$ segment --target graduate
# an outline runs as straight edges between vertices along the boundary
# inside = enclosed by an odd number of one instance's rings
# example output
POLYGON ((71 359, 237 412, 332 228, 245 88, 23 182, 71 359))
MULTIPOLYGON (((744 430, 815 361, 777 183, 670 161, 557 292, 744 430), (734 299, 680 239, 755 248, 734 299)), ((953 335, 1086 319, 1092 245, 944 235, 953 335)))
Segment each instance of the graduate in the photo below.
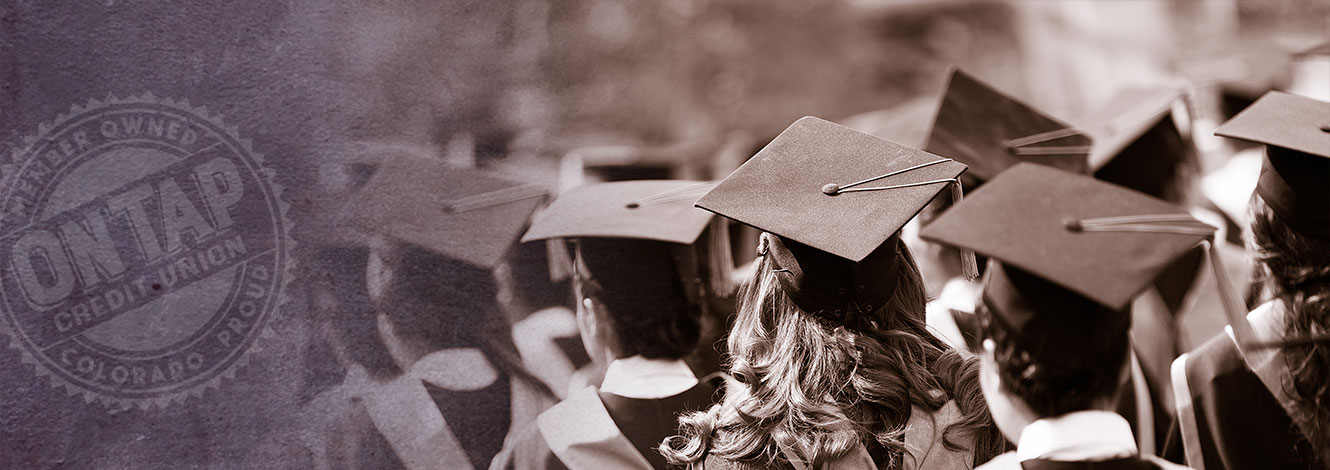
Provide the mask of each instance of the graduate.
POLYGON ((709 469, 756 468, 969 468, 1001 451, 1002 443, 985 410, 975 381, 976 359, 948 346, 925 329, 923 283, 908 249, 900 241, 898 229, 941 191, 959 191, 957 178, 966 168, 955 161, 887 141, 815 117, 802 117, 697 202, 698 206, 763 231, 757 249, 760 259, 743 293, 729 341, 729 375, 723 401, 704 411, 681 417, 679 435, 667 439, 661 449, 671 463, 709 469))
MULTIPOLYGON (((342 321, 343 338, 353 339, 345 350, 353 361, 337 393, 361 408, 393 453, 382 462, 382 468, 433 469, 484 469, 501 449, 512 424, 529 421, 554 398, 546 386, 526 370, 511 337, 511 326, 499 307, 493 269, 503 261, 533 212, 547 197, 542 188, 502 178, 485 171, 447 167, 432 158, 401 157, 382 162, 350 203, 353 228, 366 234, 363 265, 365 315, 342 321)), ((357 286, 342 284, 348 292, 357 286)))
MULTIPOLYGON (((1009 167, 1021 162, 1034 162, 1078 173, 1087 172, 1087 156, 1091 150, 1092 139, 1074 126, 1042 111, 958 69, 952 69, 923 150, 964 163, 970 168, 961 178, 967 195, 1009 167)), ((978 300, 978 284, 968 280, 962 275, 954 248, 917 241, 917 227, 908 226, 905 239, 917 255, 931 294, 937 297, 928 303, 928 325, 955 346, 975 348, 978 329, 972 313, 978 300)), ((944 195, 924 210, 917 220, 919 225, 926 225, 954 202, 944 195)))
POLYGON ((491 469, 666 469, 666 463, 656 446, 675 431, 677 415, 710 406, 719 381, 696 375, 686 360, 699 346, 703 318, 718 304, 728 285, 729 253, 726 222, 692 205, 713 183, 691 181, 632 181, 594 184, 575 188, 559 197, 535 219, 523 242, 561 239, 571 244, 572 275, 577 307, 577 323, 586 352, 605 371, 599 387, 589 386, 570 392, 567 398, 540 415, 535 425, 521 434, 491 469))
MULTIPOLYGON (((561 187, 571 189, 585 184, 626 181, 673 180, 690 180, 709 179, 726 164, 734 165, 719 174, 727 174, 739 165, 751 152, 744 154, 738 148, 721 151, 707 169, 702 160, 664 153, 658 150, 646 151, 621 148, 616 151, 605 149, 590 152, 578 151, 571 152, 562 159, 560 171, 561 187), (721 154, 725 153, 745 155, 736 161, 721 154)), ((703 347, 696 348, 685 360, 698 378, 721 371, 721 357, 729 320, 734 312, 733 294, 737 289, 736 273, 743 267, 719 269, 717 273, 726 277, 715 279, 716 289, 701 317, 702 330, 699 341, 703 347)), ((739 262, 748 263, 752 260, 751 250, 736 250, 736 244, 750 238, 755 240, 756 234, 751 228, 735 224, 725 223, 727 234, 716 233, 712 239, 714 243, 727 242, 731 244, 728 255, 718 250, 710 256, 719 261, 726 255, 730 258, 724 262, 727 266, 736 266, 739 262)), ((577 371, 569 385, 571 389, 579 389, 588 384, 598 383, 603 372, 593 363, 577 371)), ((551 266, 552 274, 557 271, 562 275, 567 261, 558 266, 551 266)))
POLYGON ((1199 469, 1324 468, 1330 464, 1330 340, 1330 103, 1273 91, 1214 131, 1218 135, 1265 145, 1265 156, 1258 184, 1251 200, 1250 244, 1263 271, 1262 280, 1274 297, 1245 316, 1232 318, 1227 330, 1173 362, 1172 375, 1182 438, 1188 464, 1199 469))
POLYGON ((994 420, 1005 436, 1016 443, 1016 450, 997 457, 980 469, 1131 469, 1170 468, 1174 465, 1140 451, 1130 423, 1115 411, 1121 380, 1130 372, 1129 303, 1174 258, 1213 237, 1214 230, 1177 206, 1084 176, 1023 162, 986 183, 984 189, 949 210, 920 232, 924 239, 987 255, 990 261, 984 278, 979 316, 983 334, 981 384, 994 420))

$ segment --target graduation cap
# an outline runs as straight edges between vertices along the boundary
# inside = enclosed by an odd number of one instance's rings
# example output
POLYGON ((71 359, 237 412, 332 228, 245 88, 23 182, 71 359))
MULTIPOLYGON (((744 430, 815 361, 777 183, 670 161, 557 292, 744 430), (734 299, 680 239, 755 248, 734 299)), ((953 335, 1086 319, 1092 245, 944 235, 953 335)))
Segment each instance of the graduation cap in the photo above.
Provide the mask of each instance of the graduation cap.
POLYGON ((1172 116, 1173 109, 1184 97, 1179 89, 1161 88, 1129 88, 1115 94, 1106 106, 1096 110, 1083 120, 1085 127, 1096 140, 1089 158, 1089 165, 1097 178, 1170 201, 1180 200, 1178 177, 1195 159, 1195 151, 1190 141, 1183 136, 1172 116))
MULTIPOLYGON (((712 182, 669 180, 648 180, 591 184, 571 189, 558 197, 535 218, 530 228, 522 238, 523 242, 558 239, 574 241, 579 260, 578 268, 583 269, 603 287, 628 293, 661 295, 660 289, 650 289, 677 276, 688 301, 704 307, 711 296, 727 293, 730 285, 728 275, 732 268, 727 228, 724 221, 705 211, 695 208, 693 204, 702 194, 714 186, 712 182)), ((663 298, 656 302, 643 302, 642 308, 652 308, 654 304, 669 303, 673 299, 663 298)))
POLYGON ((706 172, 708 154, 700 142, 693 140, 683 140, 667 145, 654 145, 634 139, 615 138, 608 136, 602 136, 598 139, 619 140, 623 143, 589 145, 571 149, 563 158, 568 171, 576 171, 587 180, 601 182, 670 179, 687 179, 706 172))
POLYGON ((544 200, 547 192, 539 186, 508 180, 481 170, 448 167, 436 159, 403 157, 384 161, 349 205, 359 227, 378 236, 416 246, 442 256, 484 269, 491 269, 497 265, 520 235, 531 215, 544 200))
POLYGON ((1330 239, 1330 103, 1281 92, 1270 92, 1240 114, 1217 128, 1214 134, 1266 145, 1266 153, 1256 191, 1266 203, 1279 217, 1301 233, 1324 239, 1330 239))
POLYGON ((1007 168, 1021 162, 1034 162, 1083 174, 1086 169, 1086 158, 1091 150, 1092 139, 1076 127, 1041 112, 1035 108, 957 69, 953 69, 924 151, 952 158, 970 167, 966 178, 978 183, 989 180, 1007 168))
MULTIPOLYGON (((1292 228, 1305 235, 1330 240, 1330 169, 1330 103, 1282 92, 1270 92, 1216 130, 1214 134, 1266 145, 1266 150, 1256 190, 1268 207, 1292 228)), ((1286 337, 1276 341, 1255 344, 1260 348, 1275 348, 1315 343, 1330 342, 1330 334, 1321 333, 1302 336, 1286 337)))
MULTIPOLYGON (((954 197, 960 197, 959 176, 967 169, 962 163, 888 141, 819 118, 805 117, 796 121, 752 158, 697 201, 697 206, 765 231, 758 251, 776 262, 779 281, 793 301, 804 311, 840 320, 842 312, 871 312, 890 297, 901 228, 938 194, 950 186, 954 197)), ((973 273, 973 258, 969 256, 968 273, 973 273)))
POLYGON ((522 238, 523 242, 556 238, 624 238, 654 240, 686 245, 694 243, 715 217, 711 214, 693 207, 693 203, 704 193, 715 186, 712 182, 673 180, 646 180, 592 184, 575 188, 561 195, 535 217, 530 228, 522 238))
POLYGON ((1268 91, 1285 88, 1291 81, 1292 54, 1287 48, 1273 41, 1260 39, 1244 39, 1218 46, 1201 58, 1180 64, 1182 74, 1192 83, 1217 86, 1223 100, 1223 110, 1226 116, 1232 116, 1244 109, 1268 91))
MULTIPOLYGON (((1024 350, 1048 364, 1074 365, 1104 341, 1107 332, 1125 331, 1131 321, 1126 306, 1178 257, 1213 238, 1216 229, 1192 217, 1185 209, 1143 194, 1084 176, 1033 164, 1019 164, 986 184, 984 188, 922 229, 923 239, 967 249, 989 257, 999 268, 986 270, 984 304, 1001 326, 1014 335, 1024 350), (1086 309, 1086 305, 1099 305, 1103 309, 1086 309)), ((1227 284, 1220 268, 1216 271, 1230 316, 1243 317, 1246 309, 1227 284)), ((1218 269, 1217 251, 1209 249, 1211 259, 1218 269)), ((1252 338, 1247 329, 1238 338, 1252 338)))
POLYGON ((1148 133, 1161 132, 1179 133, 1171 118, 1172 111, 1183 97, 1182 90, 1170 87, 1130 88, 1119 91, 1106 104, 1081 120, 1082 127, 1095 139, 1087 162, 1092 171, 1097 171, 1115 158, 1125 153, 1149 153, 1159 149, 1134 148, 1133 144, 1140 142, 1148 133))

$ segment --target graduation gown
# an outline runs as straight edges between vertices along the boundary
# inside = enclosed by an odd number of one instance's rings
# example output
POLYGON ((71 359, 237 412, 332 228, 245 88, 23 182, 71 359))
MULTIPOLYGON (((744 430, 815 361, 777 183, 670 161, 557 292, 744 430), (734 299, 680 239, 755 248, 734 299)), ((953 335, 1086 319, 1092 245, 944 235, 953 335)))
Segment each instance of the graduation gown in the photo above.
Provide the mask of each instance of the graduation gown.
POLYGON ((521 384, 493 366, 478 349, 454 348, 432 353, 418 360, 407 372, 392 380, 380 381, 365 377, 361 371, 347 377, 348 392, 364 409, 377 432, 388 444, 400 465, 408 469, 485 469, 504 444, 511 422, 523 419, 515 414, 531 393, 521 384), (463 363, 477 365, 473 367, 461 367, 463 363))
MULTIPOLYGON (((951 450, 943 446, 942 439, 944 430, 961 419, 961 414, 953 401, 948 401, 943 407, 931 412, 916 406, 912 408, 911 417, 906 426, 905 445, 908 455, 903 460, 905 469, 966 469, 974 467, 973 442, 961 442, 966 450, 951 450)), ((699 470, 749 470, 775 468, 787 470, 804 470, 809 469, 791 449, 782 449, 778 460, 769 465, 764 461, 750 461, 726 459, 712 455, 707 456, 699 470)), ((865 446, 861 446, 828 467, 832 470, 875 470, 878 465, 865 446)))
MULTIPOLYGON (((1197 248, 1174 262, 1155 281, 1153 286, 1133 300, 1131 333, 1133 346, 1152 393, 1167 414, 1174 414, 1170 375, 1170 363, 1179 355, 1198 346, 1222 331, 1228 321, 1211 262, 1201 249, 1197 248)), ((1250 257, 1242 246, 1221 242, 1216 244, 1224 271, 1232 286, 1242 294, 1251 281, 1252 267, 1250 257)), ((1160 419, 1159 423, 1166 423, 1170 420, 1160 419)))
MULTIPOLYGON (((1238 349, 1230 331, 1226 331, 1193 351, 1178 358, 1173 364, 1172 377, 1182 441, 1188 464, 1198 469, 1283 469, 1316 468, 1312 451, 1290 417, 1291 401, 1278 384, 1289 374, 1276 349, 1254 350, 1245 355, 1238 349)), ((1269 341, 1282 337, 1284 313, 1282 303, 1275 301, 1260 306, 1247 317, 1258 340, 1269 341)))
POLYGON ((631 398, 588 387, 570 393, 568 398, 541 414, 535 426, 526 429, 495 461, 491 469, 549 470, 578 469, 664 469, 671 468, 656 449, 664 439, 677 433, 677 417, 681 414, 703 409, 713 403, 720 380, 718 376, 705 379, 686 391, 663 398, 631 398))

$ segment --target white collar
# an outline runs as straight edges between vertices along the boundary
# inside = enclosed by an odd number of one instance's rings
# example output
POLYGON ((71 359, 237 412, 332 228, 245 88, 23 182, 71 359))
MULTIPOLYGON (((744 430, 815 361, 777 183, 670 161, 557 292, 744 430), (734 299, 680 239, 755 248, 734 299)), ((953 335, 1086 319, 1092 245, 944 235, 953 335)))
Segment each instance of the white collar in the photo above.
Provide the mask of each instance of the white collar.
MULTIPOLYGON (((1246 316, 1255 340, 1262 342, 1272 342, 1280 340, 1285 335, 1287 311, 1282 301, 1276 299, 1260 305, 1246 316)), ((1283 366, 1282 361, 1277 361, 1279 348, 1262 348, 1264 349, 1242 350, 1242 354, 1249 367, 1255 371, 1270 369, 1276 369, 1283 366)), ((1225 330, 1228 336, 1236 342, 1231 326, 1226 326, 1225 330)))
POLYGON ((1026 426, 1022 432, 1017 447, 1017 456, 1020 461, 1040 458, 1063 461, 1098 461, 1137 455, 1137 449, 1130 424, 1118 414, 1106 411, 1088 410, 1074 412, 1056 417, 1039 419, 1026 426))
POLYGON ((688 366, 682 360, 650 359, 638 355, 612 361, 607 368, 600 389, 606 392, 630 398, 652 399, 668 397, 681 393, 695 386, 699 381, 688 366))
MULTIPOLYGON (((1279 353, 1280 348, 1250 348, 1239 350, 1247 368, 1257 375, 1265 387, 1284 408, 1292 415, 1296 412, 1294 401, 1283 384, 1289 383, 1291 373, 1287 364, 1279 353)), ((1275 299, 1259 306, 1247 315, 1247 320, 1253 334, 1253 340, 1260 342, 1276 342, 1284 338, 1289 312, 1282 300, 1275 299)), ((1225 332, 1236 345, 1236 340, 1231 326, 1225 326, 1225 332)))
POLYGON ((981 283, 967 280, 963 277, 956 277, 949 280, 944 286, 937 300, 946 299, 945 306, 962 310, 969 312, 974 312, 981 297, 982 287, 981 283))

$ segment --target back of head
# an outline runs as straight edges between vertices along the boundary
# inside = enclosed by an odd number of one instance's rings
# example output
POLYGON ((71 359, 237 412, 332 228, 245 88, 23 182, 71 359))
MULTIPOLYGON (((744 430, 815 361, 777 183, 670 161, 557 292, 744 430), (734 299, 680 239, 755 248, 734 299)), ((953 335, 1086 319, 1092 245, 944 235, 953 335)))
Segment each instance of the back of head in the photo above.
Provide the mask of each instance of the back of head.
POLYGON ((977 383, 977 365, 973 359, 949 349, 927 331, 923 318, 925 297, 921 278, 907 249, 902 245, 888 247, 895 258, 893 278, 874 281, 892 284, 888 301, 853 317, 837 319, 801 309, 781 281, 782 269, 770 254, 758 259, 754 276, 740 295, 740 310, 729 339, 731 375, 745 387, 727 395, 724 402, 710 410, 681 417, 681 436, 666 441, 664 453, 677 463, 699 460, 705 452, 730 459, 775 458, 779 445, 797 449, 816 466, 842 457, 864 442, 875 441, 892 455, 891 469, 902 465, 905 426, 913 409, 936 410, 953 398, 964 418, 944 429, 943 445, 956 450, 969 445, 980 462, 997 453, 1002 441, 993 427, 977 383))
POLYGON ((391 276, 377 300, 379 311, 387 316, 399 336, 420 342, 434 349, 464 345, 476 346, 481 329, 500 328, 506 323, 498 312, 495 300, 496 286, 490 271, 437 254, 414 245, 398 244, 390 252, 380 254, 391 276))
POLYGON ((923 230, 922 238, 987 254, 991 261, 984 280, 981 324, 993 344, 996 369, 1005 391, 1025 401, 1035 414, 1048 418, 1070 412, 1108 406, 1125 369, 1131 301, 1166 267, 1214 234, 1214 228, 1197 220, 1179 206, 1099 180, 1033 164, 1018 164, 987 183, 986 189, 956 205, 923 230))
MULTIPOLYGON (((994 355, 1002 385, 1007 392, 1022 399, 1034 412, 1045 418, 1088 409, 1111 402, 1126 364, 1129 343, 1128 339, 1129 315, 1113 311, 1099 303, 1076 294, 1029 273, 1009 266, 1002 265, 991 270, 990 277, 1001 277, 1009 288, 1002 289, 1018 293, 1003 301, 1006 307, 1058 313, 1031 316, 1019 329, 1007 324, 1000 315, 985 312, 985 336, 994 342, 994 355), (1076 344, 1056 345, 1062 339, 1076 344), (1058 352, 1044 355, 1044 350, 1058 352)), ((985 304, 994 292, 986 290, 985 304)))
POLYGON ((650 240, 602 238, 585 238, 577 241, 579 263, 576 282, 582 295, 599 303, 618 343, 616 353, 621 357, 640 355, 649 359, 679 359, 691 352, 697 345, 700 329, 700 307, 689 299, 702 294, 686 292, 678 266, 685 254, 694 247, 650 240))

